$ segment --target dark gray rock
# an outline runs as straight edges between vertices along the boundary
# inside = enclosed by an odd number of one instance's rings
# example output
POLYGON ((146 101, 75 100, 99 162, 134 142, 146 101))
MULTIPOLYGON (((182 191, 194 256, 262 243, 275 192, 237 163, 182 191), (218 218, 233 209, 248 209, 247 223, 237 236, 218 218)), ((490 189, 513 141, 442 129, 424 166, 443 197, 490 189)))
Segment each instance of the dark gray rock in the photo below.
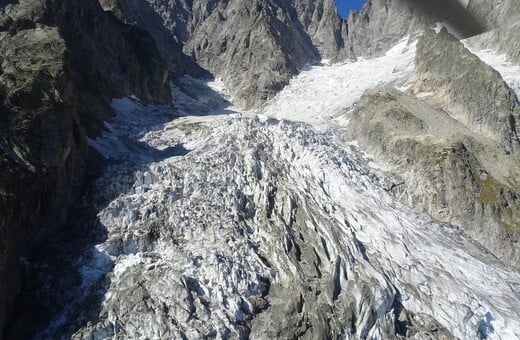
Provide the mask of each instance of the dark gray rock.
POLYGON ((344 42, 343 38, 344 24, 337 14, 333 1, 325 0, 315 2, 286 0, 265 0, 247 1, 243 0, 223 1, 196 1, 192 2, 174 1, 168 2, 156 0, 149 1, 156 12, 161 15, 165 27, 175 36, 177 41, 184 44, 184 52, 189 55, 193 55, 198 62, 218 77, 222 77, 238 104, 247 108, 256 106, 271 97, 287 84, 289 79, 306 64, 316 62, 323 58, 338 60, 342 58, 344 42))
POLYGON ((346 22, 338 16, 336 7, 333 1, 327 0, 308 1, 304 0, 293 0, 298 17, 304 29, 311 38, 314 44, 318 49, 322 57, 335 61, 339 61, 345 58, 345 44, 344 37, 346 33, 346 22))
POLYGON ((517 1, 513 0, 497 1, 471 0, 467 8, 473 13, 490 28, 490 32, 474 38, 470 40, 482 48, 494 48, 501 52, 506 53, 509 59, 516 64, 520 64, 520 7, 517 1))
POLYGON ((109 99, 133 93, 148 101, 169 102, 168 68, 150 35, 136 27, 125 24, 109 13, 103 11, 98 2, 82 1, 23 0, 19 2, 3 1, 0 12, 0 165, 0 276, 7 279, 0 280, 0 331, 4 326, 7 311, 16 296, 20 286, 19 256, 25 254, 46 235, 52 235, 65 216, 75 187, 81 185, 88 153, 86 136, 98 135, 103 128, 103 120, 110 116, 109 99))
POLYGON ((432 21, 427 14, 417 11, 408 2, 396 0, 369 0, 359 12, 351 12, 347 20, 347 36, 345 37, 348 56, 353 59, 357 57, 370 57, 383 55, 387 50, 396 45, 399 40, 408 35, 417 35, 423 28, 432 23, 432 21))
MULTIPOLYGON (((368 0, 364 7, 358 12, 352 12, 346 21, 347 32, 343 36, 349 58, 377 56, 382 54, 402 38, 408 35, 413 37, 418 35, 424 28, 431 27, 437 22, 447 23, 450 28, 450 32, 457 34, 459 38, 468 36, 449 23, 460 21, 447 11, 430 9, 427 1, 385 0, 368 0)), ((468 9, 466 14, 458 17, 468 17, 466 21, 470 21, 481 27, 477 32, 489 30, 489 33, 473 38, 472 41, 479 41, 481 47, 491 47, 508 54, 509 58, 517 63, 520 63, 520 47, 518 43, 520 14, 520 8, 516 0, 499 1, 475 0, 461 1, 462 6, 457 8, 458 12, 464 8, 468 9)))

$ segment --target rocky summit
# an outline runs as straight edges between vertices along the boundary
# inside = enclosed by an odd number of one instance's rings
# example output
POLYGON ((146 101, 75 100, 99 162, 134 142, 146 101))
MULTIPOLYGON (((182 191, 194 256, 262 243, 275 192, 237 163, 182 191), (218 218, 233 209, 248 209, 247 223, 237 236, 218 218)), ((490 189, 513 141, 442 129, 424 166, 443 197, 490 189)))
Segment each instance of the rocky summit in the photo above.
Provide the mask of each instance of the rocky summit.
POLYGON ((361 10, 341 19, 332 0, 0 0, 0 339, 520 339, 520 4, 515 0, 447 0, 434 7, 421 0, 368 0, 361 10))

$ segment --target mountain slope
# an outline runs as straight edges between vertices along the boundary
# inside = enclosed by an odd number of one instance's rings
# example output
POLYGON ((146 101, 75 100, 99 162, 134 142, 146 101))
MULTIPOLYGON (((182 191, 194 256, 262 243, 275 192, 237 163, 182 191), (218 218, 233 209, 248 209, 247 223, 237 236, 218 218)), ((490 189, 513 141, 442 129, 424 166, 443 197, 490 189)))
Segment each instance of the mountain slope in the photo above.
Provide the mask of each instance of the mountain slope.
MULTIPOLYGON (((6 164, 2 207, 2 269, 12 281, 2 281, 0 303, 6 306, 23 270, 24 288, 10 317, 6 338, 75 338, 79 339, 134 338, 368 338, 509 339, 519 337, 518 206, 518 67, 504 60, 508 56, 515 62, 515 44, 508 45, 497 34, 515 37, 516 14, 513 1, 497 2, 485 22, 493 31, 461 43, 445 31, 424 31, 433 20, 395 1, 373 0, 347 21, 339 20, 331 1, 278 0, 102 1, 104 12, 96 2, 63 2, 24 1, 4 7, 1 17, 2 80, 2 165, 6 164), (20 251, 18 244, 30 244, 34 229, 43 223, 50 236, 30 251, 20 251), (81 183, 86 172, 91 182, 67 210, 75 182, 81 183), (217 75, 212 83, 182 75, 211 76, 193 60, 217 75), (347 57, 353 61, 307 65, 324 57, 337 61, 347 57), (28 223, 20 218, 24 211, 30 212, 28 223), (66 214, 66 228, 57 229, 66 214), (153 99, 169 105, 150 105, 153 99), (113 109, 118 115, 104 121, 113 109)), ((488 5, 470 0, 467 7, 478 17, 486 13, 488 5)))
POLYGON ((323 0, 312 2, 298 0, 212 1, 199 0, 192 2, 181 2, 148 1, 154 9, 163 19, 163 23, 183 46, 185 53, 192 55, 202 65, 218 77, 222 77, 225 83, 229 87, 236 102, 243 107, 250 108, 258 105, 278 92, 298 70, 306 64, 316 62, 323 58, 338 60, 342 54, 344 24, 339 17, 332 0, 323 0))

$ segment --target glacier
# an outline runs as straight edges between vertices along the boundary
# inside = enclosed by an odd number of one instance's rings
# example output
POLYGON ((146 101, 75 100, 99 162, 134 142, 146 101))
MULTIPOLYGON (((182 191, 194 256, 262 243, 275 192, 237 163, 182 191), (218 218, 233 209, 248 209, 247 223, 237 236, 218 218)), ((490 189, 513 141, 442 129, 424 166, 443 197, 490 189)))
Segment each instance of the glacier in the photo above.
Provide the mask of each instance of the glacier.
POLYGON ((234 106, 220 82, 207 83, 187 77, 173 91, 177 101, 173 107, 144 105, 135 97, 112 100, 117 115, 107 125, 103 136, 88 143, 107 160, 103 174, 93 184, 86 200, 98 206, 97 217, 108 235, 104 241, 86 250, 76 264, 81 273, 83 294, 42 333, 42 337, 58 338, 68 320, 74 319, 83 303, 96 294, 102 300, 97 316, 79 325, 73 324, 73 339, 242 338, 279 338, 298 330, 300 338, 390 339, 396 334, 423 338, 500 339, 520 338, 520 273, 506 266, 457 228, 439 222, 400 203, 386 191, 387 173, 369 166, 365 158, 335 133, 334 113, 353 106, 366 89, 381 85, 403 87, 413 75, 415 44, 406 38, 381 58, 340 64, 309 67, 294 78, 284 90, 258 110, 243 112, 234 106))

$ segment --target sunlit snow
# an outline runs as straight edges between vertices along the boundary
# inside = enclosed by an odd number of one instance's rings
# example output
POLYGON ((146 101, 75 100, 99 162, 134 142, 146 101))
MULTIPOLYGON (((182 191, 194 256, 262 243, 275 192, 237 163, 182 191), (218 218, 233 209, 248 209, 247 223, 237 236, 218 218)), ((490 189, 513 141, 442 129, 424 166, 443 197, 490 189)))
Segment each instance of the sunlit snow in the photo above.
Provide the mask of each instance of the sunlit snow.
POLYGON ((397 86, 402 84, 413 71, 414 67, 415 49, 416 42, 410 42, 408 38, 404 38, 393 48, 387 52, 385 56, 374 59, 365 59, 361 58, 357 61, 340 64, 310 66, 292 79, 290 83, 273 99, 268 102, 261 112, 268 116, 279 118, 305 122, 313 124, 322 124, 328 122, 333 115, 342 109, 348 108, 355 104, 366 90, 381 85, 393 83, 397 86))

